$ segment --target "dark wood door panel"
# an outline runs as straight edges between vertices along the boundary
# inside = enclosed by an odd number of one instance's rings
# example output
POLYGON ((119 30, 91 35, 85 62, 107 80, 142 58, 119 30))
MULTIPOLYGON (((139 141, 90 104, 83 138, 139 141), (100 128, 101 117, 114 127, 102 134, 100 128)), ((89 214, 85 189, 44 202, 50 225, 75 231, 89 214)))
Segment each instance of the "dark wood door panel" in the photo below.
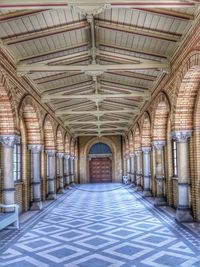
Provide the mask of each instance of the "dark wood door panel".
POLYGON ((93 182, 111 182, 112 180, 112 161, 108 158, 94 158, 96 159, 91 159, 89 167, 90 167, 90 181, 93 182))

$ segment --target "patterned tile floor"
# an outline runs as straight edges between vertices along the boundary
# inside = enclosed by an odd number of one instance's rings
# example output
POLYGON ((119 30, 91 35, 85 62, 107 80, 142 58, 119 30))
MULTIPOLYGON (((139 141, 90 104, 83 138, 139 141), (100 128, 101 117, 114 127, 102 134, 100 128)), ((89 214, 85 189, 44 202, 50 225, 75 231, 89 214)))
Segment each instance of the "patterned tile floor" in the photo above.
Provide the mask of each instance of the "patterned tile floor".
POLYGON ((44 210, 35 214, 27 220, 23 220, 21 231, 6 230, 0 231, 0 266, 25 267, 39 266, 40 267, 52 266, 79 267, 135 267, 133 266, 144 267, 151 266, 155 267, 174 266, 195 267, 200 266, 200 235, 190 230, 187 226, 176 223, 173 217, 166 214, 162 209, 154 208, 150 201, 144 200, 141 195, 135 192, 131 188, 116 184, 88 184, 79 186, 69 190, 55 201, 46 206, 44 210))

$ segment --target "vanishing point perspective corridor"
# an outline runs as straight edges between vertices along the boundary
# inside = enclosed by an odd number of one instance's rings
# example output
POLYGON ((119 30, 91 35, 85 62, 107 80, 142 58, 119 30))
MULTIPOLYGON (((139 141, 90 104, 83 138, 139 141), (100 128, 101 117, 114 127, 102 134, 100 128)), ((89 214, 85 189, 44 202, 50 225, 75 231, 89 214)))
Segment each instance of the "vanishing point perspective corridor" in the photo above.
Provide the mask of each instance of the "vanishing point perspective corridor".
POLYGON ((1 249, 0 258, 0 266, 13 267, 37 266, 42 267, 52 266, 81 267, 130 267, 137 266, 142 267, 151 266, 155 267, 174 266, 200 266, 200 241, 197 234, 188 228, 187 224, 180 224, 175 222, 172 214, 163 212, 162 208, 154 208, 151 202, 151 199, 147 200, 142 197, 140 193, 136 192, 128 185, 124 185, 117 183, 105 183, 97 184, 84 184, 73 187, 62 195, 56 200, 52 201, 45 209, 39 212, 21 224, 21 231, 3 230, 0 234, 1 249))

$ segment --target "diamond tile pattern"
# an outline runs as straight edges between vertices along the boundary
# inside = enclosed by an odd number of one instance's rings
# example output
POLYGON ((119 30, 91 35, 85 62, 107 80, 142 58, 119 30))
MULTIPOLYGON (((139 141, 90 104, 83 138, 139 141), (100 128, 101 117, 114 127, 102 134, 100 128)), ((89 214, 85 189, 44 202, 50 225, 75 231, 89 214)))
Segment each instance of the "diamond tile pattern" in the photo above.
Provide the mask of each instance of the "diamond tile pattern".
POLYGON ((6 240, 4 248, 0 248, 0 266, 18 266, 22 267, 35 266, 97 267, 132 267, 136 266, 140 267, 155 266, 153 267, 176 266, 182 266, 195 267, 200 266, 200 244, 196 235, 183 225, 176 223, 173 218, 166 215, 160 210, 152 206, 152 204, 130 189, 119 184, 89 184, 76 187, 70 190, 71 194, 67 193, 62 196, 51 204, 45 209, 32 218, 26 223, 22 224, 20 232, 14 231, 9 241, 7 237, 7 230, 0 231, 0 238, 6 240))

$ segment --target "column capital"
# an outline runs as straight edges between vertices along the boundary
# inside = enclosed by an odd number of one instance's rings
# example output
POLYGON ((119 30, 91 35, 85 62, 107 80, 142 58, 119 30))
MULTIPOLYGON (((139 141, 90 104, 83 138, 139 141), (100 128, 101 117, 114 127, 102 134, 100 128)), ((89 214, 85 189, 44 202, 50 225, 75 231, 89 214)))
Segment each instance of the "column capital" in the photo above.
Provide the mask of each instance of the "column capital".
POLYGON ((56 153, 56 150, 45 150, 45 153, 50 157, 54 157, 56 153))
POLYGON ((64 154, 64 159, 68 160, 69 158, 70 160, 70 155, 68 154, 64 154))
POLYGON ((60 152, 57 152, 56 155, 58 158, 63 158, 64 157, 64 153, 60 152))
POLYGON ((190 138, 192 134, 192 130, 184 130, 182 131, 175 131, 171 132, 171 135, 172 139, 176 140, 178 142, 182 143, 186 143, 188 138, 190 138))
POLYGON ((135 153, 133 152, 129 154, 130 158, 134 158, 135 157, 135 153))
POLYGON ((146 147, 142 147, 142 150, 144 154, 149 154, 151 150, 151 147, 147 146, 146 147))
POLYGON ((38 153, 43 150, 43 147, 45 147, 41 144, 30 144, 28 145, 29 151, 30 149, 32 153, 38 153))
POLYGON ((152 143, 156 150, 162 150, 166 143, 165 141, 162 141, 158 140, 160 141, 153 141, 152 143))
POLYGON ((14 135, 0 135, 0 144, 1 142, 3 146, 6 147, 13 147, 14 145, 15 144, 20 143, 20 136, 14 135))
POLYGON ((142 152, 142 150, 137 150, 136 152, 135 150, 135 155, 138 156, 140 156, 142 152))
POLYGON ((70 156, 70 159, 74 160, 76 158, 74 156, 70 156))

